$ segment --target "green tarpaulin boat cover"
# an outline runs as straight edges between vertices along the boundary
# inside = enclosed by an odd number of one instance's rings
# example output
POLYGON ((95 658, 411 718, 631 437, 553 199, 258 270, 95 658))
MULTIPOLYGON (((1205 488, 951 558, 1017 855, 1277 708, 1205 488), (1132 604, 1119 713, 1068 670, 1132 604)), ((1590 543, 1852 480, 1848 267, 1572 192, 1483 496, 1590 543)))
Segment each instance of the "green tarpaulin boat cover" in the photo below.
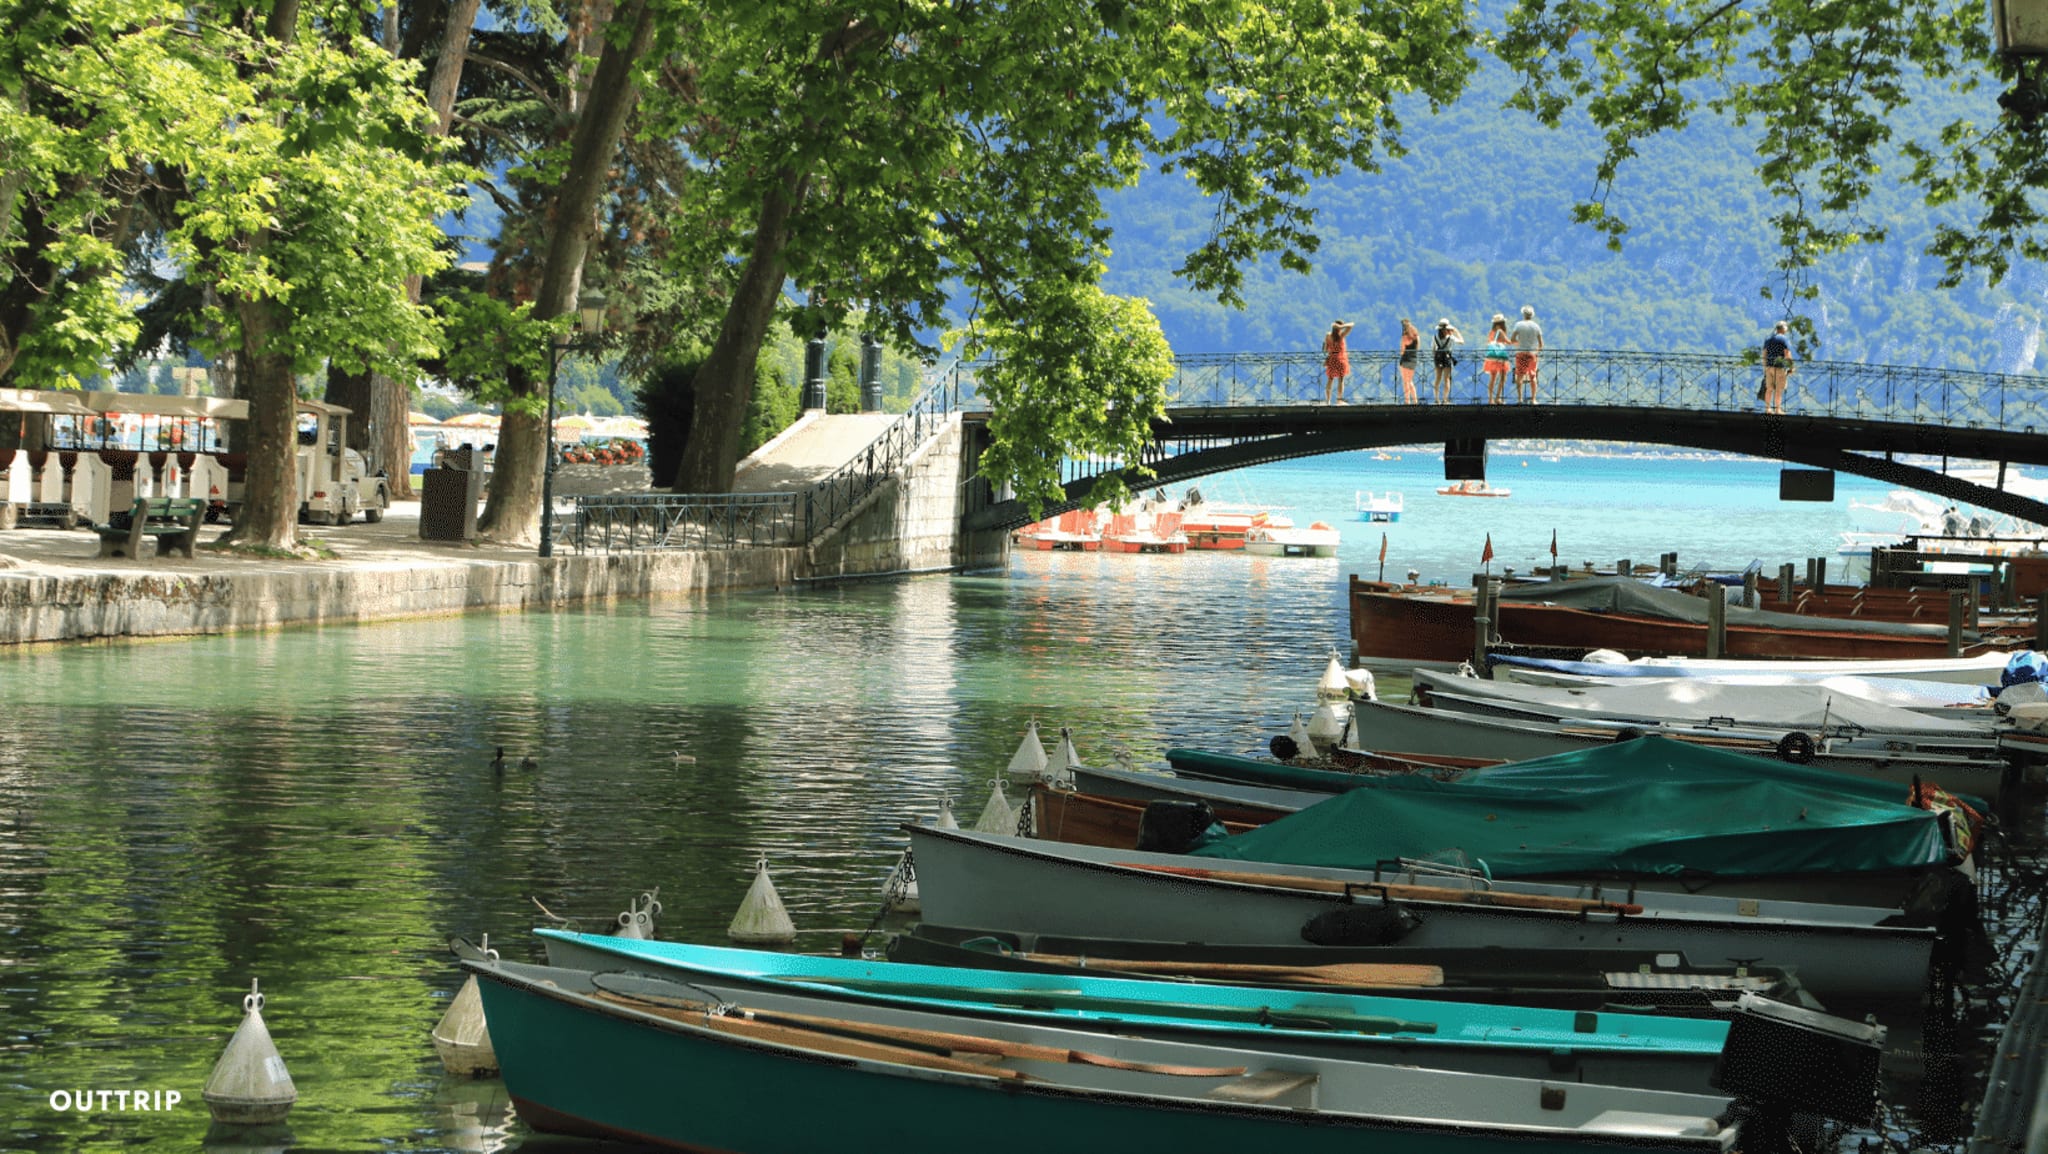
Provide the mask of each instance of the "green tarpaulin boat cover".
POLYGON ((1651 737, 1466 773, 1458 782, 1438 782, 1422 776, 1378 777, 1297 813, 1194 851, 1196 856, 1247 861, 1365 869, 1398 858, 1440 858, 1458 852, 1499 878, 1567 874, 1674 875, 1692 871, 1733 878, 1796 873, 1879 871, 1941 864, 1948 856, 1937 813, 1910 806, 1904 787, 1651 737))

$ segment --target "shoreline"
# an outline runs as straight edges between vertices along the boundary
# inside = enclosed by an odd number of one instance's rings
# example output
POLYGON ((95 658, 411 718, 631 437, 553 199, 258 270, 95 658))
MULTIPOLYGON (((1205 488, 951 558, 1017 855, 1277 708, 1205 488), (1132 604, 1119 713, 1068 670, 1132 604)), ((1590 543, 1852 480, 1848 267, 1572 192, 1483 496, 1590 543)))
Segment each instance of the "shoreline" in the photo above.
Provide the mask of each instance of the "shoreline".
MULTIPOLYGON (((404 620, 485 611, 510 612, 575 604, 734 590, 782 588, 796 583, 805 551, 793 547, 627 554, 561 553, 544 561, 532 550, 472 542, 420 540, 417 502, 400 502, 377 525, 307 526, 306 537, 334 553, 330 560, 280 560, 201 551, 194 557, 98 558, 98 537, 89 531, 14 529, 0 536, 0 647, 151 640, 308 626, 404 620)), ((222 536, 225 526, 205 526, 201 546, 222 536)))

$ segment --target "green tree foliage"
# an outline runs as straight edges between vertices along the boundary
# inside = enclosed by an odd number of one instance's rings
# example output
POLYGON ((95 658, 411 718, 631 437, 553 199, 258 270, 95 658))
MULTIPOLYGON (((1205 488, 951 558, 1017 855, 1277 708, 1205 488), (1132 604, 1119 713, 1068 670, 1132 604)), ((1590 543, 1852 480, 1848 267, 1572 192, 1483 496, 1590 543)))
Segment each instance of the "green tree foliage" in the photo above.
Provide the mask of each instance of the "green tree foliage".
POLYGON ((2036 261, 2048 255, 2036 190, 2048 176, 2048 156, 2035 135, 1998 122, 1978 86, 2011 70, 1992 56, 1984 5, 1973 0, 1524 0, 1510 10, 1494 46, 1522 81, 1510 103, 1552 126, 1581 111, 1602 136, 1593 192, 1576 206, 1574 215, 1617 243, 1628 227, 1608 199, 1623 171, 1654 137, 1687 129, 1703 111, 1755 132, 1754 178, 1769 198, 1781 295, 1812 302, 1821 295, 1813 274, 1827 256, 1887 238, 1885 192, 1907 181, 1933 206, 1956 205, 1963 217, 1936 218, 1929 250, 1943 261, 1942 287, 1956 287, 1974 269, 1996 283, 2008 273, 2014 252, 2036 261))
POLYGON ((801 392, 799 386, 783 380, 772 365, 764 361, 757 364, 755 386, 747 408, 740 434, 741 457, 750 454, 795 422, 801 414, 801 392))
MULTIPOLYGON (((826 320, 867 301, 899 345, 943 326, 950 305, 975 324, 999 316, 1006 352, 1073 386, 1057 363, 1074 355, 1070 336, 1022 316, 1026 301, 1071 301, 1097 277, 1107 248, 1101 193, 1127 185, 1154 157, 1207 197, 1207 225, 1176 268, 1195 290, 1238 301, 1245 265, 1267 255, 1287 268, 1305 268, 1321 243, 1306 195, 1315 182, 1349 169, 1369 170, 1400 143, 1394 98, 1415 92, 1433 104, 1454 97, 1468 74, 1466 8, 1449 0, 1376 0, 1356 5, 1210 0, 1056 2, 1043 5, 706 3, 673 41, 693 83, 648 95, 648 119, 685 143, 702 167, 673 232, 694 242, 686 268, 733 260, 740 271, 699 387, 697 436, 685 461, 683 484, 710 489, 729 483, 759 352, 786 278, 809 293, 826 320)), ((1131 434, 1136 425, 1078 419, 1017 422, 1014 435, 1131 434)), ((1009 462, 1083 451, 1136 455, 1138 443, 1039 443, 1014 445, 1009 462)), ((1097 403, 1092 388, 1038 395, 1038 402, 1078 413, 1097 403)))
MULTIPOLYGON (((1172 353, 1145 301, 1110 296, 1088 283, 1047 280, 1030 283, 1014 311, 992 316, 982 330, 987 351, 997 358, 978 375, 978 391, 991 404, 990 446, 979 465, 989 477, 1009 480, 1036 518, 1046 501, 1061 498, 1059 445, 1144 445, 1151 437, 1152 422, 1165 414, 1164 388, 1173 373, 1172 353)), ((1112 475, 1100 481, 1086 498, 1090 503, 1119 503, 1128 493, 1124 479, 1112 475)), ((1135 478, 1151 477, 1150 471, 1134 463, 1135 478)))

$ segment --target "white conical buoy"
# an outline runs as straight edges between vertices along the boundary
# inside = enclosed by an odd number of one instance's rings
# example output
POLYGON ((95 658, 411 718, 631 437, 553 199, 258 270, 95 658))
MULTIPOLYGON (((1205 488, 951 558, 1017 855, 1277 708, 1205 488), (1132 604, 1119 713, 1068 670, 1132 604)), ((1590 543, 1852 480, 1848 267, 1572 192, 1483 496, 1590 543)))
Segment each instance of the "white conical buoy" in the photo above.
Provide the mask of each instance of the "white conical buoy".
POLYGON ((992 787, 990 798, 974 826, 974 833, 1015 834, 1017 824, 1017 815, 1008 800, 1001 780, 997 780, 992 787))
POLYGON ((1375 678, 1372 671, 1364 669, 1352 669, 1344 671, 1351 700, 1377 701, 1375 678))
POLYGON ((629 902, 629 909, 617 915, 616 920, 618 928, 613 936, 636 940, 652 940, 655 936, 655 920, 662 908, 658 900, 658 886, 629 902))
POLYGON ((1048 763, 1035 719, 1028 722, 1026 733, 1008 764, 1006 772, 1013 777, 1029 779, 1036 777, 1046 769, 1048 763))
POLYGON ((265 1000, 253 978, 250 993, 243 998, 245 1015, 204 1086, 201 1094, 216 1122, 237 1125, 265 1125, 283 1121, 297 1097, 294 1084, 271 1039, 260 1012, 265 1000))
POLYGON ((1320 751, 1310 735, 1300 713, 1295 712, 1289 734, 1298 751, 1297 756, 1313 758, 1319 756, 1320 751))
POLYGON ((1316 694, 1319 701, 1343 701, 1349 696, 1349 686, 1346 680, 1345 670, 1336 653, 1333 651, 1317 686, 1316 694))
POLYGON ((897 912, 913 914, 921 912, 917 883, 909 850, 906 848, 887 876, 883 888, 884 901, 890 909, 897 912))
POLYGON ((769 876, 765 854, 758 860, 756 874, 742 905, 728 929, 729 938, 744 944, 787 944, 795 939, 794 926, 769 876))
POLYGON ((1307 726, 1307 731, 1319 751, 1326 753, 1340 744, 1348 722, 1348 707, 1334 702, 1324 701, 1314 712, 1307 726))
POLYGON ((957 819, 952 811, 950 797, 942 798, 941 810, 935 823, 936 828, 946 830, 959 830, 957 819))
POLYGON ((1075 786, 1074 770, 1083 764, 1078 754, 1070 729, 1062 725, 1060 732, 1061 737, 1055 762, 1049 778, 1056 787, 1071 789, 1075 786))
MULTIPOLYGON (((476 977, 472 973, 465 981, 432 1033, 432 1041, 448 1073, 461 1076, 487 1076, 498 1071, 497 1059, 489 1037, 476 977)), ((497 953, 490 950, 486 934, 481 941, 482 952, 490 960, 497 961, 497 953)))

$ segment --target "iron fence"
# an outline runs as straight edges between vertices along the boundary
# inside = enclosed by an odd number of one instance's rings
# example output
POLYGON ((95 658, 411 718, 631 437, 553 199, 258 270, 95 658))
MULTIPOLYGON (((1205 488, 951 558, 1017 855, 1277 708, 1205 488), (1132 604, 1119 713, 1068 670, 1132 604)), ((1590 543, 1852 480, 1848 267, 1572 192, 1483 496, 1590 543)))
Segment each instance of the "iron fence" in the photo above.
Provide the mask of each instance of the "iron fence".
POLYGON ((899 474, 912 455, 944 426, 959 408, 959 374, 939 373, 885 431, 845 465, 803 490, 756 494, 640 494, 579 497, 568 537, 579 551, 634 552, 657 550, 802 546, 855 509, 884 482, 899 474))

